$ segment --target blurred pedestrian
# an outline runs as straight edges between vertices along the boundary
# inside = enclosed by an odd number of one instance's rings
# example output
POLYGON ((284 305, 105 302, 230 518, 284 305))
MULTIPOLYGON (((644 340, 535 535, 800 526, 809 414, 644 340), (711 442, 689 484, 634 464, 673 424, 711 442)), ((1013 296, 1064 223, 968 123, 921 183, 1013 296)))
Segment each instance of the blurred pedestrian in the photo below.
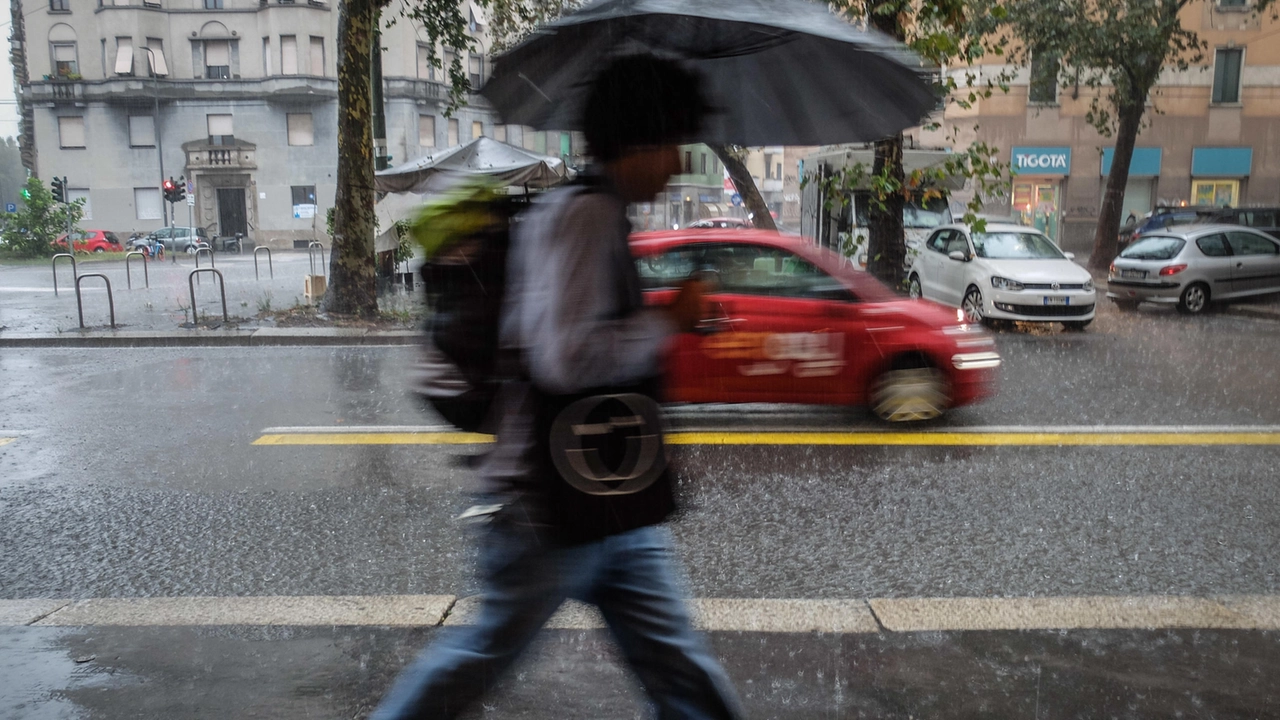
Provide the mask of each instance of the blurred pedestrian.
POLYGON ((692 139, 706 110, 698 78, 673 62, 640 55, 615 59, 594 81, 583 108, 583 132, 596 165, 583 178, 544 196, 514 225, 501 336, 522 378, 504 386, 495 445, 481 465, 487 496, 480 556, 484 598, 471 625, 447 629, 399 677, 372 716, 373 720, 454 718, 490 689, 564 600, 571 598, 596 605, 661 718, 734 718, 742 716, 731 684, 693 624, 682 597, 669 533, 659 525, 675 508, 656 404, 663 352, 676 333, 692 331, 701 317, 703 287, 689 280, 668 307, 646 309, 628 239, 627 203, 650 202, 681 169, 678 143, 692 139))

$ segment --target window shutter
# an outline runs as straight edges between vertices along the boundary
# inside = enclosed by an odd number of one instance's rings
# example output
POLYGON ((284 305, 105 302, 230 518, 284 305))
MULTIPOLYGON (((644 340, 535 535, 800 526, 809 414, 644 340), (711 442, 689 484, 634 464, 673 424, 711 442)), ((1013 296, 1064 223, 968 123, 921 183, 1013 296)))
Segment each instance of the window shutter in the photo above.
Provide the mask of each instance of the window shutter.
POLYGON ((285 75, 298 75, 298 57, 296 36, 281 36, 281 49, 282 55, 281 72, 285 75))
POLYGON ((299 113, 297 114, 287 114, 287 123, 288 145, 293 146, 310 146, 314 144, 313 123, 312 113, 299 113))
POLYGON ((205 46, 206 57, 205 58, 205 63, 207 67, 213 67, 230 66, 230 61, 229 42, 224 40, 219 40, 215 41, 206 41, 205 46))
POLYGON ((117 52, 114 72, 119 75, 129 75, 133 74, 134 53, 131 37, 119 37, 117 40, 117 52))
POLYGON ((209 114, 207 117, 208 135, 212 137, 223 136, 234 136, 232 114, 209 114))

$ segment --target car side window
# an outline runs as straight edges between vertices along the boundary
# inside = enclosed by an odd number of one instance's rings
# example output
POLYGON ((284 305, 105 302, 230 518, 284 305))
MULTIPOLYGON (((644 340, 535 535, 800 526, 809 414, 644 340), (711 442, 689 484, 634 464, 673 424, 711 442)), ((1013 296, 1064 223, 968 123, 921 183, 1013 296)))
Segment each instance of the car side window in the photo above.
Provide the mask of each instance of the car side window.
POLYGON ((679 287, 680 283, 691 276, 699 267, 700 249, 691 247, 681 247, 656 255, 636 259, 636 264, 643 290, 669 289, 679 287))
POLYGON ((947 254, 958 251, 964 254, 966 257, 970 254, 967 241, 963 234, 958 232, 954 232, 950 240, 946 249, 947 254))
POLYGON ((1212 257, 1225 257, 1231 254, 1227 244, 1226 238, 1223 234, 1219 233, 1202 237, 1196 240, 1196 245, 1205 256, 1212 257))
POLYGON ((935 232, 926 245, 933 251, 945 254, 951 238, 955 232, 951 230, 942 230, 935 232))
POLYGON ((1279 253, 1275 242, 1252 233, 1238 232, 1231 232, 1226 235, 1233 255, 1275 255, 1279 253))
POLYGON ((722 292, 761 296, 852 301, 854 297, 843 284, 807 260, 785 250, 764 246, 742 245, 725 245, 708 248, 704 258, 704 268, 716 272, 722 292))

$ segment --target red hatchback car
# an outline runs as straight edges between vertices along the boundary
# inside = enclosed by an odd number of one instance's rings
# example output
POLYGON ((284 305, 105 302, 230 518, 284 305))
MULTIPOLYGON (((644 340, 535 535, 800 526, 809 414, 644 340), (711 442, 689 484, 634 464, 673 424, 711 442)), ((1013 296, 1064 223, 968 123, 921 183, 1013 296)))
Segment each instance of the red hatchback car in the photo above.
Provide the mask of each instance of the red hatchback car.
POLYGON ((929 302, 900 298, 868 274, 854 270, 838 255, 798 237, 756 230, 697 230, 636 234, 631 242, 648 304, 669 302, 681 281, 697 272, 713 286, 707 299, 712 315, 698 332, 678 335, 668 360, 667 400, 675 402, 751 402, 866 405, 880 418, 894 422, 935 418, 948 408, 976 402, 994 392, 994 372, 1001 362, 992 338, 981 328, 964 324, 955 311, 929 302))
MULTIPOLYGON (((88 253, 123 252, 124 248, 122 247, 118 238, 113 232, 100 230, 84 230, 73 233, 74 250, 78 253, 88 253)), ((67 234, 64 233, 57 238, 55 245, 59 246, 65 250, 67 234)))

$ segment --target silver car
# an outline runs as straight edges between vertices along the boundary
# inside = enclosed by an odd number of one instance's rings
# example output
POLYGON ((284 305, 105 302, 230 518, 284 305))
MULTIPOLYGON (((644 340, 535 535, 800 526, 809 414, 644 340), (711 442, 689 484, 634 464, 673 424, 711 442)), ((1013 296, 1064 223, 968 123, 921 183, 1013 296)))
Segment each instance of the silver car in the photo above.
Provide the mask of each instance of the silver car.
POLYGON ((1146 234, 1123 251, 1110 267, 1107 296, 1121 309, 1132 310, 1141 302, 1176 304, 1178 311, 1190 314, 1202 313, 1211 303, 1260 294, 1280 292, 1280 241, 1254 229, 1233 225, 1210 225, 1178 226, 1146 234))

